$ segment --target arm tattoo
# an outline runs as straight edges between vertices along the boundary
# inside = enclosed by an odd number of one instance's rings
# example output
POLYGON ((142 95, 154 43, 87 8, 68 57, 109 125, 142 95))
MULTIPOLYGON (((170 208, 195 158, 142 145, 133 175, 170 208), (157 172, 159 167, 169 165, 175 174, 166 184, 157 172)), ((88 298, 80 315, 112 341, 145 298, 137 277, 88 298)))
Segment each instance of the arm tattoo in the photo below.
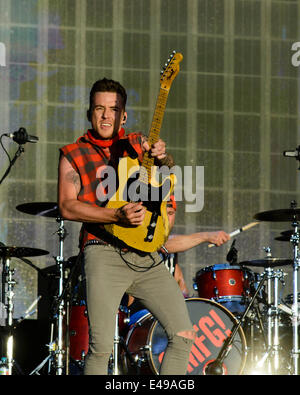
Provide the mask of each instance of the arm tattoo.
POLYGON ((67 181, 73 184, 76 188, 78 191, 80 188, 80 184, 81 186, 79 174, 74 170, 70 170, 66 175, 66 181, 67 181))

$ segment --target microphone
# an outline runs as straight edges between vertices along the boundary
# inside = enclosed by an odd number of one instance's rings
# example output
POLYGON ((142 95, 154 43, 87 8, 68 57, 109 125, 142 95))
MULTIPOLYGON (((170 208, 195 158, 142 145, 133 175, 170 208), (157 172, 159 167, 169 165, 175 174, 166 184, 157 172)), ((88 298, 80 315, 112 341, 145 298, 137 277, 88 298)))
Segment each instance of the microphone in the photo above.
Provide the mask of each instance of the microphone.
POLYGON ((295 159, 300 158, 300 146, 294 151, 284 151, 283 154, 285 157, 294 157, 297 158, 295 159))
POLYGON ((230 265, 236 265, 237 261, 238 253, 237 248, 236 250, 235 245, 236 239, 234 239, 234 240, 227 255, 226 260, 228 261, 230 265))
POLYGON ((29 135, 28 134, 25 128, 21 127, 19 130, 12 133, 7 133, 3 135, 12 139, 19 144, 24 144, 28 142, 33 143, 38 143, 36 142, 40 139, 39 138, 35 136, 29 135))

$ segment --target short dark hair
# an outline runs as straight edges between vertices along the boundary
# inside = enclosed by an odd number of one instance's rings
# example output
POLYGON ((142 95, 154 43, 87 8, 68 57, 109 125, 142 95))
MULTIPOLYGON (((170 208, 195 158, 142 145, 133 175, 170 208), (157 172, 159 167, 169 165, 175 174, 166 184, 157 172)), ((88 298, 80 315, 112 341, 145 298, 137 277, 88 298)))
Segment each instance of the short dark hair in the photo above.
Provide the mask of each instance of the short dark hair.
POLYGON ((94 96, 96 92, 112 92, 119 93, 122 98, 123 104, 123 108, 125 111, 125 108, 127 100, 127 94, 125 88, 117 81, 115 81, 111 79, 103 78, 104 79, 97 80, 93 85, 90 92, 90 97, 88 114, 88 118, 90 118, 91 113, 92 109, 94 96))

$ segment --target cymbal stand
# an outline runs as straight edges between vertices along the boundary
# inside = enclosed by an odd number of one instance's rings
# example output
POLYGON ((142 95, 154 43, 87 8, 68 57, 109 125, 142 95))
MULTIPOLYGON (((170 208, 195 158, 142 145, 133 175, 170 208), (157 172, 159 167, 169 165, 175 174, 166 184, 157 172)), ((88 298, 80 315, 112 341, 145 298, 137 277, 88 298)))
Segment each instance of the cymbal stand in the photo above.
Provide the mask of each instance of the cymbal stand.
POLYGON ((114 338, 113 357, 113 375, 119 375, 118 359, 119 351, 120 336, 119 335, 119 313, 117 312, 115 320, 115 329, 114 338))
POLYGON ((298 231, 299 224, 297 220, 295 219, 292 224, 294 231, 291 237, 291 243, 293 247, 293 295, 292 316, 293 338, 292 361, 293 359, 293 370, 292 374, 297 375, 299 374, 299 340, 298 336, 299 316, 298 290, 298 276, 300 260, 299 257, 299 247, 298 249, 299 241, 299 229, 298 231))
MULTIPOLYGON (((132 366, 134 366, 138 367, 137 363, 132 356, 128 349, 123 337, 120 334, 119 327, 120 318, 119 313, 119 309, 115 317, 115 325, 113 353, 112 352, 111 358, 109 362, 109 369, 112 373, 110 374, 115 375, 120 375, 124 373, 120 371, 119 364, 120 346, 127 356, 132 366)), ((126 318, 124 322, 129 322, 129 318, 126 318)))
POLYGON ((30 373, 30 375, 35 374, 40 374, 38 373, 48 361, 49 362, 48 369, 48 374, 50 374, 51 368, 51 364, 55 358, 55 371, 56 375, 63 375, 64 369, 64 341, 63 320, 65 312, 64 307, 64 260, 63 256, 64 250, 64 240, 67 235, 64 225, 63 218, 59 217, 56 219, 59 223, 59 227, 56 233, 58 234, 59 238, 59 254, 56 258, 56 261, 59 272, 58 294, 56 297, 56 302, 53 314, 54 321, 56 321, 56 338, 54 338, 54 322, 51 323, 51 334, 50 341, 48 346, 49 350, 49 354, 44 360, 41 364, 30 373))
POLYGON ((7 348, 7 353, 8 375, 12 375, 12 370, 14 362, 13 355, 13 345, 14 341, 13 336, 13 318, 14 304, 13 300, 14 296, 14 287, 16 283, 13 279, 14 271, 10 266, 10 258, 4 256, 3 259, 2 285, 2 301, 4 302, 7 313, 6 321, 6 325, 8 329, 7 348))
POLYGON ((279 369, 279 352, 280 348, 279 339, 279 311, 278 304, 279 300, 278 295, 278 286, 279 282, 283 277, 283 273, 281 269, 277 270, 273 270, 271 267, 267 267, 265 271, 267 278, 267 302, 268 306, 267 315, 267 350, 262 359, 258 362, 257 366, 261 367, 268 358, 268 374, 276 374, 279 369))
POLYGON ((59 301, 56 314, 57 326, 57 333, 56 358, 56 375, 62 375, 64 366, 63 357, 64 353, 63 328, 63 321, 65 312, 64 305, 64 298, 62 297, 64 289, 64 256, 63 258, 64 250, 64 241, 67 234, 64 225, 64 221, 61 217, 57 217, 57 222, 59 222, 59 228, 57 232, 59 239, 59 254, 56 258, 56 262, 59 270, 59 279, 57 300, 59 301))
POLYGON ((54 325, 55 324, 51 323, 51 327, 50 340, 48 346, 49 354, 32 372, 28 375, 39 375, 40 370, 44 367, 47 362, 48 362, 48 369, 47 374, 50 375, 51 371, 51 364, 55 357, 55 344, 53 340, 54 325))
MULTIPOLYGON (((61 261, 63 250, 63 241, 67 234, 63 225, 63 221, 59 220, 60 226, 58 232, 60 239, 60 255, 56 259, 61 268, 59 272, 59 296, 56 296, 55 305, 53 309, 53 316, 54 320, 51 324, 50 340, 48 345, 49 355, 29 374, 31 375, 35 374, 39 376, 39 372, 45 365, 48 361, 48 369, 47 374, 51 375, 51 368, 54 364, 56 375, 62 375, 64 366, 63 359, 65 353, 67 360, 69 357, 68 343, 66 346, 67 351, 66 354, 63 346, 64 345, 63 338, 63 317, 65 313, 64 308, 65 295, 68 290, 73 273, 71 273, 65 284, 63 280, 65 276, 64 271, 64 262, 61 261)), ((65 370, 66 374, 69 374, 68 359, 67 361, 65 370)), ((79 261, 79 256, 72 270, 73 272, 76 266, 79 261)), ((69 312, 67 312, 67 322, 69 319, 69 312)), ((68 326, 66 330, 68 337, 68 326)), ((67 309, 69 308, 67 299, 67 309)))
MULTIPOLYGON (((263 343, 266 347, 267 343, 267 339, 266 337, 263 323, 260 309, 258 300, 255 300, 253 307, 250 312, 249 311, 248 317, 250 320, 250 342, 248 339, 247 345, 249 341, 249 348, 250 348, 247 352, 249 356, 249 360, 251 361, 251 366, 254 366, 255 363, 257 358, 257 353, 256 349, 257 347, 255 342, 256 334, 256 327, 258 327, 261 334, 263 338, 263 343), (258 325, 257 323, 258 320, 258 325)), ((259 346, 261 349, 261 344, 259 346)))
POLYGON ((208 363, 205 370, 205 374, 210 375, 224 375, 223 362, 227 356, 231 348, 236 334, 241 326, 244 322, 253 304, 265 281, 267 274, 265 271, 262 276, 258 286, 254 294, 242 316, 239 320, 236 320, 232 328, 230 335, 224 341, 224 343, 216 359, 208 363))

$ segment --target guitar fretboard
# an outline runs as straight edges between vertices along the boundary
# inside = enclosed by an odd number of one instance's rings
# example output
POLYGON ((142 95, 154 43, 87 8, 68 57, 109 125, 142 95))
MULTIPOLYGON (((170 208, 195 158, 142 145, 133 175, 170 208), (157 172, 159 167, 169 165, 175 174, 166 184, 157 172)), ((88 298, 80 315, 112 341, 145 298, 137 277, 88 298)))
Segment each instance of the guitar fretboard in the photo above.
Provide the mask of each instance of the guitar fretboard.
MULTIPOLYGON (((149 134, 148 141, 150 147, 158 141, 160 133, 162 122, 165 110, 169 92, 170 91, 166 89, 160 88, 153 117, 149 134)), ((143 157, 142 166, 140 173, 139 180, 147 184, 151 181, 151 171, 154 164, 154 158, 150 157, 148 152, 146 152, 143 157)))

